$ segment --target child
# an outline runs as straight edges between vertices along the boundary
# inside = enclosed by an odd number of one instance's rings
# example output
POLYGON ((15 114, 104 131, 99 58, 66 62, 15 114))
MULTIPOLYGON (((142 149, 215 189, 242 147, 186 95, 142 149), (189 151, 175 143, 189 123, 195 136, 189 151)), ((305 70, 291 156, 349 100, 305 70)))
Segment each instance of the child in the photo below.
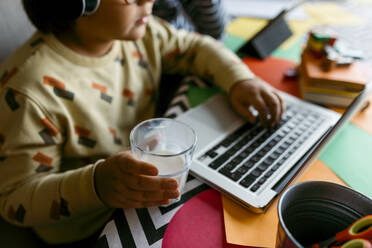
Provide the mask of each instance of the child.
POLYGON ((253 122, 256 118, 249 110, 250 105, 256 108, 263 123, 273 125, 278 122, 283 111, 283 103, 274 89, 253 75, 245 65, 232 53, 210 37, 179 31, 151 16, 153 0, 86 0, 79 6, 80 1, 23 0, 26 12, 39 31, 0 67, 0 212, 5 219, 16 225, 33 227, 38 236, 49 243, 65 243, 84 239, 101 228, 109 218, 114 208, 139 208, 164 204, 179 195, 176 180, 156 178, 158 171, 153 165, 136 160, 126 148, 129 144, 128 136, 130 131, 138 122, 152 117, 158 93, 157 89, 161 72, 190 73, 212 80, 227 92, 236 111, 253 122))
POLYGON ((153 14, 160 17, 174 25, 177 28, 182 28, 191 31, 196 31, 202 34, 206 34, 218 39, 222 38, 227 19, 226 13, 223 8, 223 4, 222 0, 172 0, 157 0, 154 4, 153 14))

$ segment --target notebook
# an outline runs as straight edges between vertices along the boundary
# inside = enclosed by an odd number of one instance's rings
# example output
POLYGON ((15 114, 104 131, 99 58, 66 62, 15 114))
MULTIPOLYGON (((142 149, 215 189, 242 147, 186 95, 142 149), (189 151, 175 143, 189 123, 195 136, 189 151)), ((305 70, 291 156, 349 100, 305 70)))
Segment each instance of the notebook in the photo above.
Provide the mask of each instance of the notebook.
POLYGON ((277 127, 271 129, 262 127, 259 123, 251 124, 237 115, 232 109, 226 96, 222 94, 218 94, 197 107, 192 109, 177 117, 177 119, 189 125, 195 130, 198 140, 193 162, 190 168, 190 173, 248 209, 256 213, 264 212, 271 202, 289 183, 304 166, 310 164, 324 146, 355 112, 359 110, 368 93, 372 91, 372 85, 368 84, 354 100, 342 116, 335 112, 322 107, 302 100, 282 92, 281 95, 286 104, 286 110, 280 123, 277 127))

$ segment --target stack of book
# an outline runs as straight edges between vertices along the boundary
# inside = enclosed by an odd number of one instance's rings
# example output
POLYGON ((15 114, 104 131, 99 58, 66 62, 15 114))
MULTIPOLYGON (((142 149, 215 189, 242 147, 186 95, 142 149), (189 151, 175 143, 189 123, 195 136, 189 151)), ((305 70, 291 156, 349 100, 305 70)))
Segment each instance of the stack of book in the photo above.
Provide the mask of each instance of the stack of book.
POLYGON ((322 33, 311 32, 306 47, 302 53, 301 58, 301 63, 299 68, 300 72, 300 88, 302 97, 306 100, 321 104, 328 106, 347 107, 364 87, 368 80, 368 77, 365 72, 364 67, 365 67, 355 55, 350 55, 350 53, 340 52, 337 46, 337 40, 335 37, 322 33))
POLYGON ((342 67, 337 67, 329 71, 324 71, 322 68, 322 60, 315 57, 309 51, 305 50, 302 54, 302 59, 300 67, 300 88, 302 97, 306 100, 329 106, 347 107, 363 88, 367 81, 367 77, 361 69, 361 65, 359 62, 355 62, 348 66, 342 67))

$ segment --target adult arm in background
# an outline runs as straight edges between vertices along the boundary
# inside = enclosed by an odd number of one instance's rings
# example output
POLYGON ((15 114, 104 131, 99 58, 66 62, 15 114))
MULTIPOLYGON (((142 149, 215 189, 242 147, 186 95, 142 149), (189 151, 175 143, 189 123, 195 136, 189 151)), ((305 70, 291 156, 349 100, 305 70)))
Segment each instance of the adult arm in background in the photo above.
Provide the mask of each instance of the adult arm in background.
POLYGON ((185 12, 195 27, 196 31, 202 34, 209 35, 216 39, 221 39, 223 36, 225 28, 227 21, 227 16, 223 4, 223 0, 178 0, 180 1, 185 12))

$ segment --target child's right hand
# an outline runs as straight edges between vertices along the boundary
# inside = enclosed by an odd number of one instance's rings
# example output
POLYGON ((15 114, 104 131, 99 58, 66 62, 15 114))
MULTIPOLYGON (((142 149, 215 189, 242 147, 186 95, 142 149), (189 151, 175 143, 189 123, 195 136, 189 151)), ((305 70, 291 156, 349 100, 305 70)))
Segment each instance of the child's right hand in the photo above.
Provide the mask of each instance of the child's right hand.
POLYGON ((178 190, 178 184, 176 180, 171 178, 164 178, 156 177, 158 171, 156 167, 151 164, 139 160, 133 157, 130 151, 123 151, 125 152, 120 152, 110 157, 96 167, 95 174, 95 187, 98 195, 103 202, 107 205, 114 208, 140 208, 168 204, 170 198, 177 198, 180 194, 178 190))

